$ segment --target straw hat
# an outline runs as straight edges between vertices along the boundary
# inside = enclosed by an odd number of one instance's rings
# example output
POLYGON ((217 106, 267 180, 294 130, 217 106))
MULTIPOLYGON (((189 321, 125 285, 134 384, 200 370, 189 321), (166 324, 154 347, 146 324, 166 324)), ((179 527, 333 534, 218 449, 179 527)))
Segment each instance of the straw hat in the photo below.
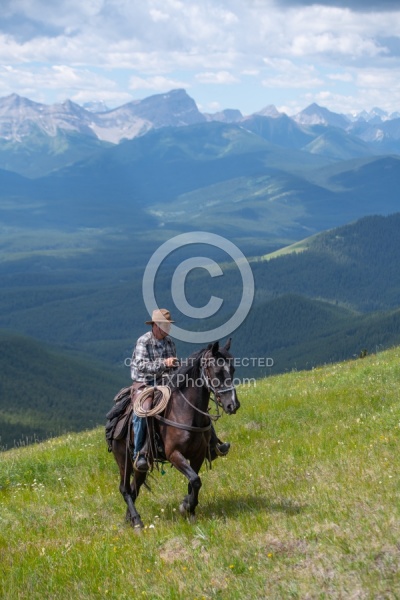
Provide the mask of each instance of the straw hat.
POLYGON ((155 323, 174 323, 174 322, 171 318, 170 312, 166 309, 157 309, 152 312, 152 319, 148 321, 145 322, 145 324, 151 325, 155 323))

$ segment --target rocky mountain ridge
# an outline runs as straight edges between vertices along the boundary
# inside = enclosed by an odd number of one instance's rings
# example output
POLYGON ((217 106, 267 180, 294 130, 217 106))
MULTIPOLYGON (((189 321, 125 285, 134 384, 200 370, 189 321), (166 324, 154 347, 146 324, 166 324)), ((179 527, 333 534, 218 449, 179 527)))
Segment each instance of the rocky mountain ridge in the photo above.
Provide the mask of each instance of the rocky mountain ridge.
POLYGON ((365 142, 381 144, 386 141, 400 140, 400 112, 389 114, 378 108, 352 115, 335 113, 314 103, 295 115, 288 116, 278 111, 275 106, 269 105, 252 115, 244 116, 239 110, 232 108, 213 114, 204 114, 199 111, 195 102, 182 88, 133 101, 116 108, 108 109, 103 105, 87 105, 83 107, 69 100, 59 104, 47 105, 38 103, 14 94, 0 99, 0 141, 17 144, 39 133, 45 136, 53 137, 62 132, 94 138, 101 141, 117 144, 126 139, 131 139, 145 134, 150 130, 166 127, 184 126, 213 121, 246 125, 254 117, 261 117, 267 120, 279 119, 284 116, 307 133, 309 128, 330 127, 341 129, 365 142))
POLYGON ((12 142, 20 142, 39 131, 43 134, 54 137, 59 130, 98 138, 103 141, 118 143, 124 139, 131 139, 144 134, 151 129, 169 126, 183 126, 206 121, 206 117, 199 112, 195 103, 183 90, 173 90, 169 93, 152 96, 139 101, 134 101, 117 108, 100 112, 95 112, 88 110, 69 100, 61 104, 47 105, 38 103, 14 94, 0 99, 0 139, 12 142))

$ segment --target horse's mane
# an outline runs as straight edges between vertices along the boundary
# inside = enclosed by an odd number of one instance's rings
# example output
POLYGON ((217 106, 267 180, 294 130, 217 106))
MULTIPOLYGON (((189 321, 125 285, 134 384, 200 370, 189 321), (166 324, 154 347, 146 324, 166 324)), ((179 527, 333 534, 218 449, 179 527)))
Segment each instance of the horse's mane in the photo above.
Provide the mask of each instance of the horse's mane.
MULTIPOLYGON (((171 376, 168 384, 171 389, 179 389, 185 386, 185 382, 189 380, 196 380, 200 375, 200 368, 201 360, 207 350, 209 350, 211 346, 206 347, 208 348, 204 348, 191 354, 187 359, 183 359, 182 363, 178 370, 171 376)), ((221 357, 226 360, 231 356, 225 349, 219 348, 216 355, 216 358, 221 357)))
POLYGON ((202 356, 206 352, 207 348, 204 348, 200 350, 193 353, 187 358, 183 360, 181 365, 177 371, 172 375, 169 382, 169 386, 174 389, 178 389, 184 387, 185 382, 189 379, 196 380, 200 373, 200 368, 199 368, 202 356))

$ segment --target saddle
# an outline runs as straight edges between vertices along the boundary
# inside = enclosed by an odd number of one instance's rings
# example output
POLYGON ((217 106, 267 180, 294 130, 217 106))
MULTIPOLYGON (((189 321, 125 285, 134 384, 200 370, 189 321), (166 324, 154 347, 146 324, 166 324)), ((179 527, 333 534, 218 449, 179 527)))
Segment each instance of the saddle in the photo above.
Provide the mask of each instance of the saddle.
MULTIPOLYGON (((134 383, 133 386, 122 388, 114 398, 114 406, 106 415, 107 420, 105 428, 105 435, 109 453, 112 452, 112 441, 129 438, 131 440, 130 431, 131 433, 134 402, 137 396, 148 387, 141 383, 134 383)), ((147 454, 151 458, 151 462, 165 459, 164 449, 152 416, 146 417, 148 425, 146 435, 146 441, 144 447, 147 454)), ((156 404, 154 394, 149 391, 145 404, 146 411, 151 411, 156 404)))

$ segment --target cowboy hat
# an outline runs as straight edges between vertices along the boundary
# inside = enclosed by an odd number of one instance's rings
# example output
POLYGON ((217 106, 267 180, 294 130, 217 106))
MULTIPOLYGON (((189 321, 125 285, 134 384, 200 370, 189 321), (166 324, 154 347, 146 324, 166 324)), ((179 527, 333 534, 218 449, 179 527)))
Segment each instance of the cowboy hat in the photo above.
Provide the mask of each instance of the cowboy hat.
POLYGON ((157 309, 152 312, 152 316, 151 320, 145 322, 145 324, 151 325, 155 323, 174 323, 174 322, 171 318, 170 312, 166 309, 157 309))

